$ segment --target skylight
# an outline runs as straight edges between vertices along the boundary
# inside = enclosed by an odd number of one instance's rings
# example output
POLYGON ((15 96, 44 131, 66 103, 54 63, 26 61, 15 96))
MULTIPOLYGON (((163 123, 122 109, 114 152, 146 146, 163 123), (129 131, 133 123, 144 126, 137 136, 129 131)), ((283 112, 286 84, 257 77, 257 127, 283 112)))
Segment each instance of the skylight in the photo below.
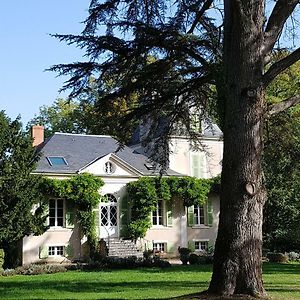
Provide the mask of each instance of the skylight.
POLYGON ((64 157, 58 156, 53 156, 51 157, 47 157, 47 159, 50 165, 53 166, 60 166, 67 165, 67 163, 64 157))

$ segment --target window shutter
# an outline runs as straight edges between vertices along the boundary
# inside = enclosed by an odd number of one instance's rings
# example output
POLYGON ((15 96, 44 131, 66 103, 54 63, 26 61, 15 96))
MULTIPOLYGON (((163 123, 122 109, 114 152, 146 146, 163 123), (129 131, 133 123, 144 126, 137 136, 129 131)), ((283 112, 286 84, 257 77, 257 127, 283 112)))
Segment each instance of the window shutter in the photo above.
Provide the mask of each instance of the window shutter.
POLYGON ((97 237, 100 237, 100 224, 99 209, 99 203, 96 209, 93 209, 94 216, 95 220, 95 225, 96 233, 97 237))
POLYGON ((39 249, 39 258, 42 259, 46 259, 48 256, 48 246, 42 245, 44 246, 40 246, 39 249))
POLYGON ((48 216, 45 218, 44 226, 46 227, 49 227, 50 223, 49 222, 49 202, 48 205, 45 206, 44 213, 45 213, 44 216, 48 216))
POLYGON ((193 153, 191 156, 191 166, 192 176, 198 178, 203 178, 204 176, 204 154, 202 153, 193 153))
POLYGON ((65 220, 65 224, 66 228, 74 229, 75 219, 74 208, 74 204, 69 201, 66 201, 65 205, 66 209, 65 220))
POLYGON ((189 208, 188 206, 188 226, 193 226, 194 224, 194 206, 190 206, 189 208))
POLYGON ((166 204, 167 210, 166 217, 167 221, 167 225, 168 227, 172 227, 173 219, 172 203, 172 201, 167 201, 166 204))
POLYGON ((170 253, 171 253, 175 252, 176 248, 175 247, 175 243, 171 242, 167 242, 166 249, 167 247, 167 252, 170 253))
POLYGON ((123 197, 119 203, 120 203, 120 219, 119 217, 120 223, 120 232, 121 236, 126 236, 126 232, 128 223, 128 211, 129 207, 128 203, 129 199, 128 195, 127 195, 123 197))
POLYGON ((193 241, 188 241, 188 250, 189 248, 191 252, 195 252, 195 242, 193 241))
POLYGON ((72 245, 73 244, 68 243, 65 247, 65 255, 68 259, 69 258, 74 256, 74 249, 72 245))
POLYGON ((207 225, 212 227, 213 225, 213 210, 212 199, 210 198, 208 198, 207 203, 207 225))

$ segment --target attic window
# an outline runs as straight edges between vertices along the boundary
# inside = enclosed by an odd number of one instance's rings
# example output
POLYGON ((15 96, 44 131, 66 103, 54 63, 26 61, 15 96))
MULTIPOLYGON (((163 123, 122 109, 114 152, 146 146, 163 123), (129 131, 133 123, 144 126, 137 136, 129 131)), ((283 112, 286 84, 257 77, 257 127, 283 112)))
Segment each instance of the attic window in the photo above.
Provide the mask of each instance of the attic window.
POLYGON ((51 157, 47 157, 47 159, 50 165, 53 166, 60 166, 67 165, 67 163, 64 157, 58 157, 60 156, 54 157, 55 156, 51 157))
POLYGON ((104 168, 105 173, 109 175, 114 173, 116 169, 116 166, 111 162, 109 161, 105 163, 104 168))
POLYGON ((147 169, 150 170, 155 170, 155 166, 154 165, 149 163, 146 163, 144 164, 147 169))

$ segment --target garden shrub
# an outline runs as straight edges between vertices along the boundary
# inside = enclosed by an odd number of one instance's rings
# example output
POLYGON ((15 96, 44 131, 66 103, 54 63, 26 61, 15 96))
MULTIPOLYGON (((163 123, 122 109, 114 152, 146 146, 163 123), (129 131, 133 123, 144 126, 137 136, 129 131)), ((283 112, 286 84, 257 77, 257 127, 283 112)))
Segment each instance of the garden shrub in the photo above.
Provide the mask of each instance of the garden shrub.
POLYGON ((189 256, 189 264, 192 265, 197 265, 199 262, 199 256, 197 254, 193 253, 192 252, 189 256))
POLYGON ((290 261, 298 261, 300 258, 300 254, 296 252, 293 251, 288 253, 288 257, 290 261))
POLYGON ((279 263, 283 263, 288 261, 288 256, 282 253, 271 252, 267 254, 267 258, 269 259, 269 262, 279 263))
POLYGON ((61 265, 40 264, 31 264, 24 266, 18 267, 15 269, 7 269, 3 270, 0 274, 3 276, 22 275, 30 275, 49 274, 63 272, 67 272, 67 268, 61 265))
POLYGON ((157 267, 164 268, 169 267, 172 265, 167 261, 163 260, 158 257, 151 257, 147 259, 139 258, 135 256, 132 256, 124 258, 118 257, 107 257, 89 264, 85 265, 78 265, 78 268, 83 270, 87 270, 118 269, 132 269, 142 267, 157 267))
POLYGON ((3 269, 4 260, 5 254, 3 249, 0 249, 0 270, 3 269))
POLYGON ((188 263, 191 250, 188 248, 182 247, 178 247, 178 251, 180 255, 180 259, 184 265, 188 265, 186 264, 188 263))

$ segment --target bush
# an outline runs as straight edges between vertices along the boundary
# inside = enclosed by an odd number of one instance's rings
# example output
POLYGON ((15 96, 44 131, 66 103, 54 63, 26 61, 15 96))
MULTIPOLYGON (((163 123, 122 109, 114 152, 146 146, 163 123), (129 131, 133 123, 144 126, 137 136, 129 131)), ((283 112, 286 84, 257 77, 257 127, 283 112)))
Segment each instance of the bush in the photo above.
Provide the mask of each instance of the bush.
POLYGON ((184 265, 188 265, 186 264, 188 263, 191 250, 187 248, 183 247, 178 247, 178 251, 180 255, 180 259, 184 265))
POLYGON ((149 259, 153 258, 154 256, 153 250, 145 250, 143 253, 144 260, 145 258, 146 260, 149 259))
POLYGON ((288 255, 289 260, 292 261, 298 261, 300 257, 300 254, 296 252, 289 252, 288 255))
POLYGON ((160 259, 162 258, 156 257, 151 257, 147 259, 139 258, 138 259, 135 255, 130 257, 123 258, 119 257, 107 257, 103 259, 93 263, 84 265, 79 265, 78 269, 79 268, 84 270, 88 270, 111 269, 130 269, 142 267, 157 267, 164 268, 169 267, 172 265, 167 261, 160 259))
POLYGON ((197 254, 193 253, 192 252, 189 256, 189 264, 194 265, 198 264, 199 262, 199 256, 197 254))
POLYGON ((4 259, 5 256, 4 251, 3 249, 0 249, 0 270, 3 269, 4 259))
POLYGON ((282 253, 275 253, 271 252, 267 254, 267 258, 269 259, 269 262, 280 263, 284 263, 288 261, 288 256, 282 253))
POLYGON ((49 274, 61 272, 66 272, 67 268, 63 266, 59 265, 51 265, 43 264, 45 265, 37 264, 30 264, 30 265, 18 267, 15 269, 7 269, 3 270, 0 274, 3 276, 20 275, 30 275, 49 274))

